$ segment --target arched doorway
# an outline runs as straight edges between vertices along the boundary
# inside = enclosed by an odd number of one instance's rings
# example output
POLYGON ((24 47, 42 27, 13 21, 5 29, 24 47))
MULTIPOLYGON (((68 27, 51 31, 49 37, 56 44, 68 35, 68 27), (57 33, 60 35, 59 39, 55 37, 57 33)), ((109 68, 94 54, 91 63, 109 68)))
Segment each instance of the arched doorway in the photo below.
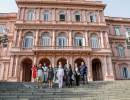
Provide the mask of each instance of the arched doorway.
POLYGON ((74 63, 77 63, 78 66, 82 65, 81 64, 81 62, 84 62, 85 65, 85 63, 83 59, 81 58, 77 58, 79 59, 76 59, 74 63))
POLYGON ((93 77, 93 81, 99 81, 103 80, 102 69, 101 63, 99 59, 96 59, 92 60, 92 71, 93 77))
POLYGON ((27 58, 23 60, 22 63, 22 82, 30 82, 31 80, 32 72, 31 67, 32 69, 32 60, 28 58, 27 58))
POLYGON ((44 58, 40 60, 39 63, 40 64, 44 65, 45 62, 47 67, 48 66, 49 68, 50 62, 50 60, 46 58, 44 58))
POLYGON ((59 58, 61 59, 58 59, 57 64, 58 66, 60 61, 61 62, 63 67, 67 64, 67 60, 64 58, 59 58))

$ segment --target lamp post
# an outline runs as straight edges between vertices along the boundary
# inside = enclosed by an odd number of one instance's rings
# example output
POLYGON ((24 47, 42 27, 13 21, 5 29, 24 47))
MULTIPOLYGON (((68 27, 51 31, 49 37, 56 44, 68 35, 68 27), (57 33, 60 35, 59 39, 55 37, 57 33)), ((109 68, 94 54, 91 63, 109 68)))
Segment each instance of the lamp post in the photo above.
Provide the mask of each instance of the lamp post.
POLYGON ((8 43, 8 37, 7 39, 8 33, 8 29, 6 27, 3 31, 3 38, 0 38, 0 46, 2 43, 4 47, 7 47, 8 43))

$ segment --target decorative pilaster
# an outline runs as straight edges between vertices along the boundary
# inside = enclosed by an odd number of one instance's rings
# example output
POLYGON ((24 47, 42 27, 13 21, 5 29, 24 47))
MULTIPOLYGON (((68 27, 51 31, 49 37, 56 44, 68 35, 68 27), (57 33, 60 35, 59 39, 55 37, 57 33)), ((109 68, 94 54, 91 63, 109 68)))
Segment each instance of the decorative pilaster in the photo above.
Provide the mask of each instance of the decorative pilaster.
POLYGON ((53 34, 52 42, 52 46, 55 46, 55 30, 53 30, 52 36, 53 34))
POLYGON ((107 80, 108 73, 107 64, 106 57, 104 55, 104 67, 103 65, 104 69, 103 73, 104 71, 104 80, 107 80))
POLYGON ((16 29, 14 33, 13 44, 14 48, 15 47, 17 42, 16 41, 17 34, 17 30, 16 29))
POLYGON ((14 56, 12 54, 11 57, 9 70, 9 77, 12 77, 12 73, 14 60, 14 56))
POLYGON ((37 55, 34 55, 33 63, 36 64, 37 64, 37 55))
POLYGON ((114 77, 112 64, 111 56, 108 56, 109 63, 110 75, 111 76, 113 76, 114 77))
POLYGON ((109 33, 105 32, 106 42, 107 45, 105 46, 108 48, 110 48, 109 39, 108 38, 108 34, 109 33))
POLYGON ((25 20, 24 19, 25 15, 24 17, 25 13, 25 8, 23 8, 22 12, 22 16, 21 20, 25 20))
POLYGON ((56 20, 56 10, 57 9, 53 8, 52 13, 53 17, 52 15, 52 21, 55 22, 56 20))
POLYGON ((88 31, 86 29, 85 33, 86 45, 87 46, 89 46, 88 39, 88 31))
POLYGON ((98 10, 98 14, 99 18, 98 17, 99 24, 101 21, 100 10, 99 12, 98 10))
POLYGON ((103 36, 103 32, 101 30, 101 47, 104 48, 104 43, 103 36))
POLYGON ((70 29, 69 34, 69 46, 72 46, 72 31, 70 29))
POLYGON ((22 30, 19 30, 19 34, 18 41, 18 47, 20 47, 21 42, 21 38, 22 30))
POLYGON ((74 70, 74 66, 72 66, 73 64, 73 55, 71 53, 71 56, 69 58, 69 63, 71 64, 72 68, 72 70, 74 70))
POLYGON ((17 55, 15 60, 15 64, 14 71, 15 69, 14 73, 14 77, 18 76, 17 75, 18 64, 19 60, 19 56, 17 55))
POLYGON ((39 45, 38 44, 38 39, 39 29, 36 30, 36 35, 35 46, 39 45))

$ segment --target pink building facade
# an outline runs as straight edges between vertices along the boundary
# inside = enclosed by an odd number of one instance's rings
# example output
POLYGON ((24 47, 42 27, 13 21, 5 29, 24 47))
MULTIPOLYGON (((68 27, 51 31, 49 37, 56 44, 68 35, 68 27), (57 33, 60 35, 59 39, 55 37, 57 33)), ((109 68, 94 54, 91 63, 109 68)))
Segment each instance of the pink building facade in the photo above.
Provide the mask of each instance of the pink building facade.
POLYGON ((9 13, 11 14, 0 14, 0 37, 2 37, 4 27, 9 28, 8 37, 9 39, 7 48, 0 45, 0 81, 10 81, 19 82, 32 81, 32 75, 31 68, 34 64, 45 63, 48 65, 51 64, 54 66, 61 62, 63 66, 68 62, 72 65, 72 68, 74 68, 74 63, 80 64, 83 61, 88 68, 88 81, 111 81, 119 79, 130 79, 130 53, 129 46, 126 42, 126 35, 130 30, 130 18, 126 18, 106 17, 104 15, 104 9, 107 6, 100 1, 96 0, 16 0, 19 10, 17 14, 9 13))

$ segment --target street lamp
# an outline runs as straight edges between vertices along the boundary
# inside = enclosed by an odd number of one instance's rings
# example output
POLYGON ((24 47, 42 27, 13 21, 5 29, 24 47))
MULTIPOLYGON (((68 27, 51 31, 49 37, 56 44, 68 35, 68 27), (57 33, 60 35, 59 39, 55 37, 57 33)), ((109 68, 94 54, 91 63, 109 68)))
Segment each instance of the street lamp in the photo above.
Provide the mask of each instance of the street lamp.
POLYGON ((8 43, 8 37, 7 39, 8 31, 9 31, 6 27, 3 31, 3 34, 4 38, 0 38, 0 46, 2 43, 4 47, 7 47, 8 43))

